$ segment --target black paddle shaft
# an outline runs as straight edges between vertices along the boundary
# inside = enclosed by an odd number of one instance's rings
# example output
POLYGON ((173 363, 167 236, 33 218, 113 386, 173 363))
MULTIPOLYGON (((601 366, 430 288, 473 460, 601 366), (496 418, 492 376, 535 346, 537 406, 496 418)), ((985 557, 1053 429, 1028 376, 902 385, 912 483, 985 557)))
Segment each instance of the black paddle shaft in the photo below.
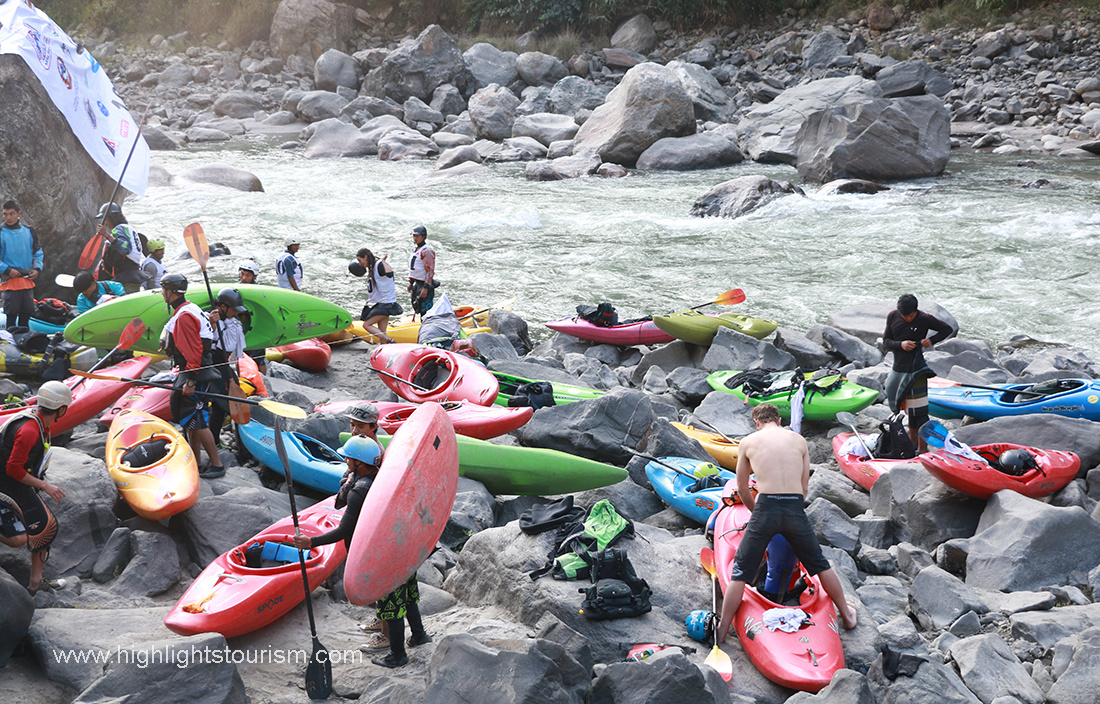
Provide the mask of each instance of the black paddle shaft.
POLYGON ((695 480, 700 478, 691 473, 667 463, 654 456, 632 449, 624 445, 620 445, 621 448, 629 453, 656 463, 661 466, 665 467, 675 472, 695 480))

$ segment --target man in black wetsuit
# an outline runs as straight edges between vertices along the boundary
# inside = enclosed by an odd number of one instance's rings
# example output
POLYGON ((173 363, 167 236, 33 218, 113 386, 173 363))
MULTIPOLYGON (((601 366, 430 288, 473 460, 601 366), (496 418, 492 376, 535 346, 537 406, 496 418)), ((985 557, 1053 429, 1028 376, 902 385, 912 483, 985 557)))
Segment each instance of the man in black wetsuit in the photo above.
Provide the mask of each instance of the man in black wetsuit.
POLYGON ((926 444, 919 437, 919 429, 928 419, 927 379, 936 375, 927 365, 923 356, 923 350, 948 338, 953 332, 951 326, 929 314, 918 310, 918 299, 912 294, 905 294, 899 297, 896 310, 889 313, 883 338, 884 349, 893 352, 893 364, 886 381, 885 390, 891 410, 895 413, 904 405, 908 415, 910 437, 921 453, 927 450, 926 444), (929 330, 937 331, 933 337, 928 336, 929 330))

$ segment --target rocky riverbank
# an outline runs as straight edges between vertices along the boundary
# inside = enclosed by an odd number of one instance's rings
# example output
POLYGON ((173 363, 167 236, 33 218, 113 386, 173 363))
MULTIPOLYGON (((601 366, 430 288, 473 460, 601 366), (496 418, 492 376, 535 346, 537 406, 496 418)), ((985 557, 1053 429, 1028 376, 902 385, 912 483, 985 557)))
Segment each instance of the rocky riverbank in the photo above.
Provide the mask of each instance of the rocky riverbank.
MULTIPOLYGON (((629 480, 573 496, 585 508, 605 497, 636 524, 638 537, 626 545, 633 565, 654 590, 652 613, 633 619, 589 623, 578 612, 577 583, 527 578, 550 551, 550 534, 527 536, 518 529, 518 514, 546 498, 491 496, 481 484, 464 478, 442 543, 419 571, 423 612, 434 643, 410 650, 411 664, 394 672, 374 666, 356 650, 365 637, 355 625, 371 614, 345 601, 340 579, 313 592, 320 639, 334 656, 335 699, 374 702, 551 701, 604 703, 646 701, 745 702, 1080 703, 1093 702, 1100 683, 1100 566, 1100 438, 1092 421, 1030 415, 950 428, 967 444, 1004 441, 1077 452, 1083 461, 1076 481, 1041 501, 1004 491, 982 502, 945 487, 914 462, 895 467, 866 493, 838 470, 830 438, 845 428, 830 422, 805 424, 812 460, 807 513, 859 612, 859 627, 841 634, 847 665, 825 691, 813 697, 777 687, 758 673, 735 641, 725 647, 735 662, 732 688, 702 664, 706 650, 653 663, 621 663, 623 642, 687 643, 683 621, 691 610, 709 607, 709 579, 698 563, 702 528, 666 507, 648 487, 642 461, 622 452, 623 443, 657 456, 706 457, 700 446, 668 425, 685 409, 735 437, 751 431, 747 406, 703 381, 712 370, 841 366, 852 381, 880 390, 890 363, 874 344, 891 303, 844 309, 805 333, 780 328, 769 343, 723 329, 709 349, 678 342, 658 346, 621 348, 558 335, 531 349, 524 319, 503 310, 490 314, 491 332, 472 337, 493 369, 607 390, 600 399, 540 409, 525 427, 496 441, 557 449, 627 467, 629 480)), ((28 553, 0 547, 1 644, 19 644, 0 687, 5 702, 105 702, 129 695, 183 702, 304 702, 303 663, 287 659, 311 649, 304 607, 268 627, 228 642, 218 634, 180 638, 163 627, 163 617, 203 566, 290 512, 282 478, 252 463, 238 464, 227 432, 226 477, 202 481, 201 497, 191 509, 161 524, 136 517, 119 499, 103 463, 105 438, 93 421, 77 428, 50 464, 51 479, 68 492, 57 512, 62 529, 45 572, 71 582, 64 591, 27 596, 28 553), (227 654, 197 661, 194 652, 227 654)), ((1013 341, 997 346, 951 338, 926 355, 936 373, 966 383, 1034 382, 1057 377, 1100 377, 1100 366, 1078 350, 1013 341)), ((397 400, 368 370, 366 349, 359 344, 336 348, 328 371, 313 375, 272 362, 267 384, 278 399, 310 409, 320 401, 352 397, 397 400)), ((333 444, 347 422, 336 415, 314 414, 293 428, 333 444)), ((881 401, 858 414, 863 431, 889 415, 881 401)), ((300 508, 321 497, 304 492, 296 501, 300 508)), ((928 311, 952 321, 951 313, 933 305, 928 311)))

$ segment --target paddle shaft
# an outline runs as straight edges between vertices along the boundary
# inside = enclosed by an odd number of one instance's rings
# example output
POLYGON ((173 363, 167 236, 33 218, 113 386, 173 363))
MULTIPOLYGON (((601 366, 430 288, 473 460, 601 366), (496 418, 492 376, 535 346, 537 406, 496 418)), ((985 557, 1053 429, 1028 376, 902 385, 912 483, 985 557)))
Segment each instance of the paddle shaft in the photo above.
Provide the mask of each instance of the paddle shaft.
POLYGON ((653 456, 631 449, 624 445, 620 445, 620 447, 630 453, 648 460, 694 480, 700 479, 691 473, 667 463, 653 456))
MULTIPOLYGON (((194 223, 185 228, 184 239, 192 256, 199 264, 208 293, 211 308, 216 309, 217 305, 213 295, 207 272, 207 265, 209 257, 209 250, 204 231, 198 223, 194 223)), ((214 326, 217 332, 220 345, 222 350, 226 350, 223 332, 219 314, 219 321, 214 326)), ((238 378, 235 369, 230 368, 230 372, 234 379, 238 378)))
POLYGON ((432 390, 427 388, 406 380, 387 372, 371 367, 378 374, 392 379, 412 387, 417 390, 424 392, 429 392, 432 390))
POLYGON ((1020 395, 1027 395, 1040 397, 1050 395, 1046 393, 1033 391, 1021 390, 1017 390, 1001 387, 977 385, 973 384, 958 383, 957 386, 964 388, 970 388, 1008 393, 1012 393, 1020 395))
MULTIPOLYGON (((116 352, 120 349, 127 349, 133 345, 144 333, 145 329, 145 323, 140 319, 135 319, 129 323, 120 336, 119 344, 114 347, 109 354, 98 360, 88 371, 88 373, 93 373, 116 352)), ((86 377, 81 377, 72 388, 73 391, 83 383, 86 377)))
POLYGON ((874 460, 875 458, 856 427, 854 423, 854 418, 848 413, 837 413, 837 419, 839 420, 845 425, 851 429, 863 448, 867 452, 869 459, 874 460), (846 416, 843 418, 840 416, 846 416))
MULTIPOLYGON (((87 372, 71 369, 74 374, 88 378, 92 378, 130 382, 134 384, 175 391, 180 390, 173 386, 145 380, 123 377, 96 375, 87 372)), ((287 405, 265 399, 259 401, 249 398, 236 398, 230 395, 204 391, 194 391, 195 395, 224 399, 230 401, 265 407, 265 403, 270 404, 287 405)), ((267 405, 267 410, 275 411, 267 405)))

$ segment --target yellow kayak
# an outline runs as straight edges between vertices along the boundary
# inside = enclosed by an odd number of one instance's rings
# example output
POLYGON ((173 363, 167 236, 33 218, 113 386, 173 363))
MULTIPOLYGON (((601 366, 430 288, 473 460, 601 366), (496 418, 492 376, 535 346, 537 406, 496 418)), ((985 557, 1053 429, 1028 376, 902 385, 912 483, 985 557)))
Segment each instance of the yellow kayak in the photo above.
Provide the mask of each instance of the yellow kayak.
POLYGON ((738 441, 734 440, 732 443, 716 433, 698 429, 678 422, 671 422, 672 426, 686 435, 696 440, 703 446, 704 450, 714 458, 720 466, 735 472, 738 458, 738 441))
POLYGON ((139 409, 127 409, 118 413, 111 425, 106 445, 106 462, 109 473, 124 500, 142 517, 156 521, 175 515, 192 506, 199 496, 199 480, 197 463, 191 448, 182 434, 171 424, 139 409))
MULTIPOLYGON (((388 326, 386 332, 396 343, 417 343, 421 321, 418 317, 414 322, 412 313, 393 320, 388 326)), ((455 307, 455 314, 461 318, 477 311, 475 315, 462 319, 463 332, 468 336, 480 332, 491 332, 487 320, 490 308, 476 308, 472 306, 455 307)), ((346 343, 359 339, 371 344, 378 344, 382 341, 366 331, 361 321, 355 321, 347 329, 320 339, 327 342, 346 343)))

